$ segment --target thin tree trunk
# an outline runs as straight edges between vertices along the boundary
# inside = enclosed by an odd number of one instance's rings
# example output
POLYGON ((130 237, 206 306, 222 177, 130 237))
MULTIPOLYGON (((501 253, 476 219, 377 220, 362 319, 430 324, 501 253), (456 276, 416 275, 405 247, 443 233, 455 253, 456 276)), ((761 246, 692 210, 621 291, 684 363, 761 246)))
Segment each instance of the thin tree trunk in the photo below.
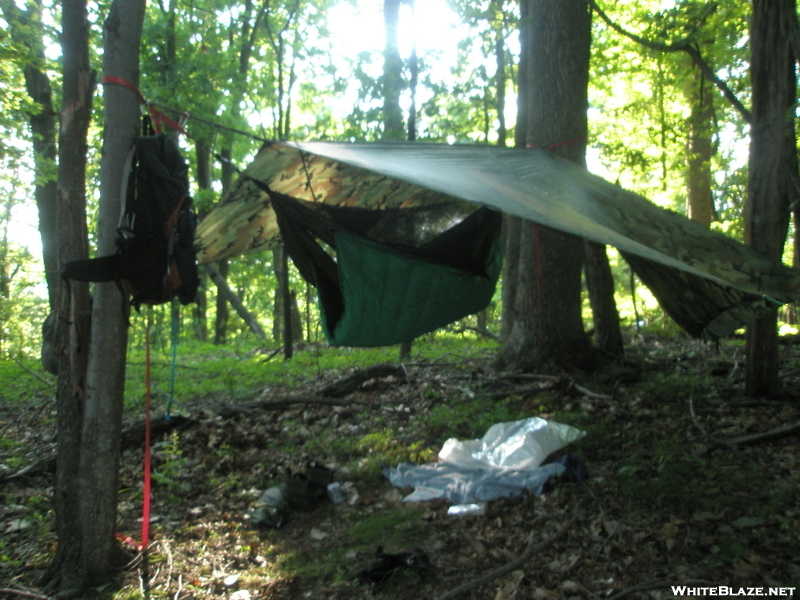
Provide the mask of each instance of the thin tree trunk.
POLYGON ((504 25, 505 25, 505 16, 502 8, 493 0, 492 4, 493 8, 493 16, 496 23, 494 27, 495 31, 495 57, 496 71, 495 75, 496 85, 496 109, 498 121, 498 138, 497 145, 503 147, 506 145, 507 133, 505 114, 506 92, 506 49, 504 25))
MULTIPOLYGON (((81 560, 82 529, 81 514, 81 491, 78 485, 81 449, 81 437, 89 347, 89 322, 91 310, 88 284, 73 282, 70 287, 60 286, 58 330, 56 337, 56 352, 60 356, 57 398, 57 469, 54 496, 57 536, 60 543, 45 577, 54 590, 84 589, 86 573, 81 560)), ((85 180, 88 126, 91 118, 94 74, 89 71, 88 24, 85 0, 65 0, 62 4, 62 47, 63 81, 58 176, 57 230, 59 267, 69 261, 87 257, 86 202, 85 180)))
MULTIPOLYGON (((237 295, 229 287, 223 274, 211 264, 204 265, 206 271, 212 280, 218 286, 218 298, 222 298, 221 301, 227 316, 227 308, 229 303, 250 329, 254 333, 261 339, 265 339, 266 335, 254 315, 248 311, 237 295)), ((224 332, 223 330, 221 341, 217 341, 216 334, 214 343, 219 344, 224 343, 224 332)), ((220 306, 218 304, 217 309, 219 315, 220 306)), ((219 335, 219 323, 216 331, 219 335)))
MULTIPOLYGON (((749 245, 776 260, 781 260, 788 227, 789 207, 792 199, 791 184, 798 171, 793 114, 793 109, 796 99, 796 82, 793 55, 790 44, 783 31, 781 19, 782 13, 796 13, 795 0, 754 0, 752 4, 751 37, 752 114, 748 188, 746 211, 746 240, 749 245)), ((777 310, 773 311, 747 327, 746 344, 745 392, 750 397, 775 396, 780 389, 777 335, 777 310)))
POLYGON ((520 238, 523 219, 513 216, 505 215, 503 223, 503 233, 504 259, 502 277, 502 307, 500 340, 504 342, 508 340, 513 326, 515 315, 515 305, 518 283, 518 278, 520 254, 520 238))
POLYGON ((217 262, 217 266, 212 273, 210 265, 206 265, 206 269, 217 287, 215 318, 214 335, 214 344, 221 345, 226 344, 227 330, 227 324, 229 316, 228 305, 228 301, 233 301, 234 297, 238 302, 238 298, 230 289, 227 285, 226 280, 228 273, 228 259, 223 259, 217 262))
MULTIPOLYGON (((409 111, 407 133, 407 141, 415 141, 417 137, 417 108, 416 95, 418 82, 419 64, 416 46, 416 33, 414 30, 413 34, 411 52, 409 58, 409 88, 411 104, 409 111)), ((407 0, 407 4, 410 6, 413 16, 415 9, 415 0, 407 0)))
MULTIPOLYGON (((112 574, 115 544, 114 537, 117 513, 117 497, 127 341, 127 321, 123 311, 124 301, 115 283, 100 283, 95 285, 84 419, 80 471, 82 539, 82 561, 88 571, 87 583, 91 586, 105 584, 112 574)), ((138 98, 128 88, 108 84, 104 89, 104 114, 106 122, 102 155, 98 228, 98 254, 113 255, 123 200, 120 196, 124 164, 139 131, 140 111, 138 98)), ((145 1, 114 0, 104 27, 103 71, 106 75, 119 77, 138 85, 139 51, 145 7, 145 1)))
POLYGON ((400 97, 403 86, 402 75, 402 61, 398 47, 399 10, 402 0, 384 0, 384 19, 386 39, 385 43, 383 75, 381 80, 383 101, 383 140, 401 140, 405 138, 402 111, 400 105, 400 97))
POLYGON ((713 153, 712 137, 714 112, 712 86, 698 70, 693 70, 687 95, 691 103, 691 112, 688 121, 689 137, 687 141, 687 173, 686 177, 687 189, 686 207, 689 218, 709 227, 714 218, 714 207, 712 191, 711 161, 713 153))
POLYGON ((611 358, 622 358, 624 351, 624 347, 618 312, 614 295, 614 281, 608 260, 605 246, 594 242, 586 241, 585 246, 585 274, 594 323, 594 335, 595 345, 603 352, 611 358))
MULTIPOLYGON (((195 144, 196 171, 195 175, 199 190, 210 190, 212 183, 211 158, 211 147, 205 138, 197 137, 195 144)), ((194 324, 195 338, 204 342, 208 340, 207 312, 208 308, 207 295, 207 280, 204 275, 204 271, 200 271, 200 285, 198 289, 194 314, 194 324)), ((202 219, 203 215, 198 215, 198 221, 202 219)))
POLYGON ((283 315, 283 334, 284 360, 290 360, 293 355, 293 333, 292 302, 291 291, 289 287, 288 269, 289 265, 288 258, 288 253, 284 248, 281 254, 281 267, 280 272, 283 315))
MULTIPOLYGON (((502 275, 502 299, 500 340, 504 343, 509 340, 516 314, 515 307, 519 280, 520 240, 523 219, 506 214, 503 223, 503 239, 504 259, 502 275)), ((530 18, 530 4, 524 1, 520 3, 520 21, 519 34, 521 50, 517 72, 517 117, 514 144, 515 148, 525 148, 527 144, 527 118, 529 107, 529 91, 528 81, 530 33, 530 28, 526 25, 530 18)))

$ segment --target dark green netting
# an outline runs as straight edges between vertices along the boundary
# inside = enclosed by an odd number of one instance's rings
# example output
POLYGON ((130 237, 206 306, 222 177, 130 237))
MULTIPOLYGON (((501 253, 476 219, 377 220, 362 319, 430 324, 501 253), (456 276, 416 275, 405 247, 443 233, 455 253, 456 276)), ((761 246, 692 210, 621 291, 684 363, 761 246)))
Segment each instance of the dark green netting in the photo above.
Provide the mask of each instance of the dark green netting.
POLYGON ((379 211, 350 207, 335 207, 301 201, 267 189, 286 249, 303 277, 318 288, 324 334, 331 345, 373 347, 405 342, 481 310, 491 301, 502 264, 500 245, 500 212, 455 201, 434 206, 379 211))

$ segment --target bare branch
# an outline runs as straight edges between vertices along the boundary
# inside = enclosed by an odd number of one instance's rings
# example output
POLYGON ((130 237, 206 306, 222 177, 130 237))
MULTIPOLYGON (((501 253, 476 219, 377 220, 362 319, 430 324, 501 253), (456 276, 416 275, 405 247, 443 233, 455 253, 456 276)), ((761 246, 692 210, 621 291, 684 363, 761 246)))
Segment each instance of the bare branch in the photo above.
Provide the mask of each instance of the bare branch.
POLYGON ((54 599, 50 596, 30 591, 10 588, 0 588, 0 594, 6 594, 13 595, 26 598, 31 598, 37 600, 52 600, 54 599))
POLYGON ((738 99, 728 85, 717 76, 702 56, 696 46, 689 37, 667 44, 646 39, 626 30, 611 20, 608 16, 597 4, 594 0, 587 0, 591 7, 606 24, 615 31, 637 43, 651 49, 662 52, 675 52, 682 51, 687 53, 706 78, 714 84, 748 124, 751 122, 752 117, 750 112, 738 99))
POLYGON ((766 432, 740 436, 725 440, 726 443, 733 445, 745 445, 767 441, 800 433, 800 421, 787 425, 766 432))
POLYGON ((699 67, 704 77, 714 84, 748 124, 751 122, 752 118, 751 112, 741 103, 731 89, 715 74, 711 68, 702 57, 698 49, 694 45, 690 45, 683 49, 692 59, 695 64, 699 67))

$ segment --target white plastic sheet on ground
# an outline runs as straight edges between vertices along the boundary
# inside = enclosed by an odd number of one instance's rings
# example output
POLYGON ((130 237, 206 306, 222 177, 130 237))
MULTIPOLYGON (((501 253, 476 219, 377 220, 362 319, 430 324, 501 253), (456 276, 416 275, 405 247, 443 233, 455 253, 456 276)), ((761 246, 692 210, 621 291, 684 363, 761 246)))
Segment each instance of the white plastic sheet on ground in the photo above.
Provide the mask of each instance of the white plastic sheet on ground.
POLYGON ((452 439, 447 440, 439 453, 440 462, 420 465, 406 463, 385 469, 384 474, 395 487, 414 486, 414 492, 405 497, 403 501, 419 501, 445 498, 456 504, 489 501, 500 497, 516 495, 527 489, 539 495, 547 479, 566 470, 562 464, 554 463, 539 467, 549 454, 582 437, 586 433, 568 425, 535 417, 518 421, 494 424, 481 439, 463 441, 452 439))

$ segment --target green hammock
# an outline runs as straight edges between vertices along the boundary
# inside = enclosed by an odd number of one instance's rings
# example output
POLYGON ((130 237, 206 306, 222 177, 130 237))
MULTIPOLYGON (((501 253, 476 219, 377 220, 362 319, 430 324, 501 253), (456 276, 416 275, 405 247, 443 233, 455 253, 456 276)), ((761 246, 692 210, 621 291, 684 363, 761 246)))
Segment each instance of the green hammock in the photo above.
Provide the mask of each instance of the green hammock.
POLYGON ((329 206, 301 201, 266 189, 276 214, 282 238, 289 254, 305 279, 318 288, 323 330, 330 345, 376 347, 404 342, 480 311, 491 301, 501 268, 500 231, 501 217, 499 212, 455 201, 434 206, 378 211, 353 207, 329 206))

